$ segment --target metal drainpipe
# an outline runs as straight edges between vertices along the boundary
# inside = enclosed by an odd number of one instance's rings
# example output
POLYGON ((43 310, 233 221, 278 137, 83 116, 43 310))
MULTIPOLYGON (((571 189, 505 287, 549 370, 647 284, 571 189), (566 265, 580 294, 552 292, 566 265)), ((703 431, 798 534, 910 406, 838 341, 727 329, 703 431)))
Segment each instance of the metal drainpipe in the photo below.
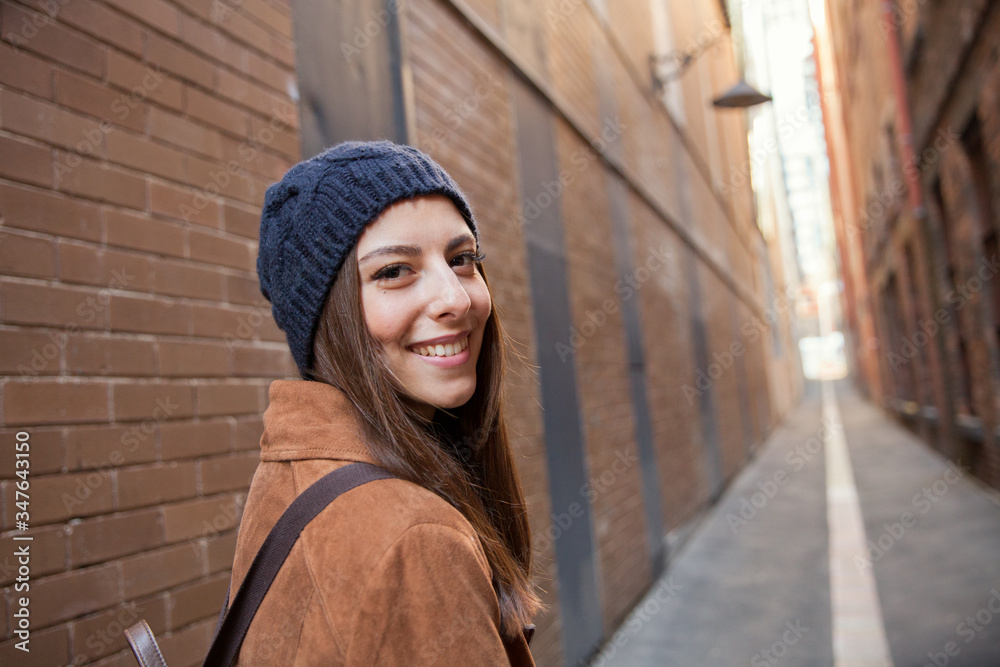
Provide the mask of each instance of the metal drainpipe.
MULTIPOLYGON (((908 95, 893 0, 882 0, 881 7, 882 20, 886 30, 890 70, 896 102, 896 124, 901 147, 902 164, 917 166, 917 162, 913 145, 913 138, 908 95)), ((923 255, 928 263, 931 276, 930 297, 932 301, 932 312, 936 312, 940 305, 937 287, 940 279, 931 249, 942 246, 930 243, 932 232, 929 228, 918 169, 903 169, 908 191, 908 199, 916 227, 916 240, 923 245, 923 255)), ((953 456, 960 451, 960 445, 955 441, 953 396, 945 346, 941 336, 937 336, 936 343, 945 400, 944 414, 938 415, 938 439, 950 449, 949 454, 953 456)))

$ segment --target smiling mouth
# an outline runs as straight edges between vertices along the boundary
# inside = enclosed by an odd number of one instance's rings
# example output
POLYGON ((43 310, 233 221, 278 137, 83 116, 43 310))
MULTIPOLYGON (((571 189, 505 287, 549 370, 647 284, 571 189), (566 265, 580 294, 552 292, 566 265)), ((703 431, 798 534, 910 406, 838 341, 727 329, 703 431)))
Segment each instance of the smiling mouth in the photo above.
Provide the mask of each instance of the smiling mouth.
POLYGON ((411 348, 412 351, 422 356, 429 357, 450 357, 458 354, 467 349, 469 342, 469 335, 453 343, 424 346, 411 348))

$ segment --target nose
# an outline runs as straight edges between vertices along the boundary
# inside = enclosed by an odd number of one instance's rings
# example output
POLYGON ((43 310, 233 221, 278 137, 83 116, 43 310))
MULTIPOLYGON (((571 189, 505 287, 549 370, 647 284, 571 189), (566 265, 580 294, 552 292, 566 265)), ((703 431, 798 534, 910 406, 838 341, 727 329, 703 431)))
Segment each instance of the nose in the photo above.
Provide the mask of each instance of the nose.
POLYGON ((426 283, 429 293, 428 314, 435 319, 461 319, 465 317, 471 308, 472 303, 469 295, 458 276, 450 266, 445 265, 434 271, 434 278, 426 283))

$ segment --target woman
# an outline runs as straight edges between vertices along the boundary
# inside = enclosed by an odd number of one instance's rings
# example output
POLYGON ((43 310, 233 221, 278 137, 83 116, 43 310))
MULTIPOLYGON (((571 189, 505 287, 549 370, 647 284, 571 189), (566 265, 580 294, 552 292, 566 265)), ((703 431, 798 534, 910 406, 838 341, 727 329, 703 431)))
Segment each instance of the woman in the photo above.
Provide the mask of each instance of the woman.
POLYGON ((258 276, 277 323, 285 332, 303 381, 276 380, 270 386, 259 465, 250 488, 238 535, 231 585, 235 593, 272 525, 296 496, 326 473, 356 460, 378 464, 398 477, 368 483, 338 497, 307 526, 274 580, 243 642, 239 664, 296 665, 532 665, 529 622, 541 605, 530 581, 531 549, 524 499, 514 464, 503 415, 504 334, 491 303, 475 220, 463 193, 437 163, 415 148, 384 142, 346 142, 296 166, 267 191, 261 224, 258 276))

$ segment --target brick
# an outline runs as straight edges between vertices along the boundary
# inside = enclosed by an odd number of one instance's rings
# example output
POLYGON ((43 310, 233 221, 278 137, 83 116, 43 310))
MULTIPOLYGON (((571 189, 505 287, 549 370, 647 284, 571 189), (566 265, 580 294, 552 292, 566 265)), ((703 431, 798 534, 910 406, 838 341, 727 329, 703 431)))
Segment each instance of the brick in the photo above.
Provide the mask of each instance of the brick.
POLYGON ((260 210, 256 208, 250 208, 226 202, 223 208, 223 227, 226 232, 254 240, 258 240, 260 225, 260 210))
POLYGON ((156 356, 154 343, 148 340, 138 340, 126 339, 120 336, 96 335, 85 333, 70 336, 66 349, 66 371, 74 375, 149 376, 157 374, 156 356))
POLYGON ((78 425, 68 429, 66 436, 66 464, 69 470, 74 470, 115 467, 152 461, 157 458, 156 443, 156 424, 132 424, 120 426, 103 425, 88 427, 78 425))
POLYGON ((53 162, 51 149, 45 146, 12 137, 0 136, 0 152, 5 158, 0 164, 0 177, 20 182, 47 187, 51 187, 54 181, 53 176, 53 162))
MULTIPOLYGON (((107 160, 136 170, 174 180, 184 180, 186 176, 185 153, 171 146, 152 141, 147 137, 122 131, 118 131, 107 134, 107 160)), ((145 209, 145 198, 131 208, 145 209)))
MULTIPOLYGON (((33 426, 26 430, 29 434, 29 448, 30 474, 48 474, 62 471, 64 466, 65 452, 63 441, 63 429, 38 426, 33 426)), ((14 449, 12 444, 10 450, 11 454, 0 464, 0 479, 14 479, 17 459, 14 454, 14 449)), ((0 430, 0 438, 6 438, 6 442, 13 443, 16 433, 24 429, 0 430)))
POLYGON ((62 526, 36 529, 34 528, 27 531, 16 531, 0 538, 0 546, 3 550, 0 554, 0 586, 6 586, 14 582, 18 569, 14 554, 18 546, 23 546, 26 542, 13 540, 14 536, 29 536, 33 538, 30 544, 31 554, 30 568, 33 581, 47 575, 65 570, 67 563, 65 534, 62 526))
POLYGON ((96 42, 60 25, 46 14, 26 10, 22 7, 6 3, 2 7, 2 22, 4 33, 4 39, 15 45, 55 60, 69 67, 97 76, 103 74, 105 50, 96 42))
POLYGON ((185 91, 185 112, 190 116, 219 129, 224 132, 242 139, 249 130, 249 113, 244 109, 229 103, 215 96, 207 94, 195 87, 187 87, 185 91))
POLYGON ((192 309, 190 305, 167 298, 134 297, 116 294, 112 296, 109 309, 110 325, 113 330, 124 332, 184 335, 191 333, 192 319, 192 309))
POLYGON ((261 24, 270 28, 285 38, 293 39, 292 23, 290 13, 286 10, 279 9, 261 0, 243 0, 239 6, 241 10, 255 19, 261 24))
POLYGON ((298 116, 295 107, 286 100, 279 100, 265 116, 251 115, 251 136, 256 142, 297 162, 300 152, 298 131, 298 116))
POLYGON ((266 118, 270 118, 276 111, 280 111, 291 104, 269 91, 262 86, 251 81, 241 75, 220 69, 217 73, 217 81, 215 92, 233 102, 249 109, 266 118))
MULTIPOLYGON (((65 2, 60 5, 58 16, 60 21, 70 24, 100 41, 108 43, 137 56, 142 56, 142 28, 140 24, 101 4, 94 2, 65 2)), ((42 7, 49 0, 31 0, 35 6, 42 7)))
POLYGON ((185 153, 197 153, 212 159, 218 159, 223 155, 218 131, 201 124, 160 109, 154 108, 150 110, 150 135, 164 142, 168 142, 183 149, 185 153))
POLYGON ((179 23, 180 12, 173 6, 164 0, 107 0, 107 2, 122 11, 133 16, 140 22, 162 32, 175 37, 180 34, 179 23))
POLYGON ((248 313, 242 309, 229 308, 222 305, 212 306, 205 306, 193 304, 191 308, 193 331, 194 336, 223 339, 228 345, 234 340, 242 340, 253 335, 255 330, 248 322, 248 313))
POLYGON ((194 665, 203 660, 209 649, 214 632, 216 619, 207 619, 172 633, 165 637, 159 642, 166 664, 194 665))
POLYGON ((0 90, 0 106, 3 110, 3 114, 0 118, 0 128, 74 151, 83 155, 103 152, 104 134, 99 121, 65 110, 48 102, 32 98, 22 94, 8 90, 0 90))
POLYGON ((213 494, 225 491, 246 491, 249 487, 259 462, 259 455, 255 452, 243 453, 203 459, 199 461, 200 475, 202 482, 202 491, 206 494, 213 494))
POLYGON ((109 208, 106 212, 107 244, 152 252, 163 255, 183 257, 185 253, 186 242, 184 229, 175 223, 166 222, 135 213, 109 208))
POLYGON ((184 105, 183 83, 160 68, 146 64, 127 55, 112 51, 108 55, 108 82, 122 91, 119 97, 120 104, 115 105, 116 109, 121 109, 120 113, 129 113, 140 106, 146 99, 179 111, 184 105))
POLYGON ((59 195, 0 183, 0 216, 5 226, 55 234, 62 236, 94 241, 100 241, 103 227, 98 206, 59 195))
POLYGON ((118 602, 119 580, 117 563, 108 563, 48 577, 32 583, 31 590, 31 608, 33 627, 42 628, 112 606, 118 602))
POLYGON ((275 342, 286 342, 287 339, 285 333, 275 324, 274 320, 269 317, 265 317, 263 321, 257 330, 257 334, 260 339, 264 341, 275 342))
MULTIPOLYGON (((254 48, 260 48, 260 45, 267 44, 271 34, 268 30, 246 17, 237 10, 225 13, 225 19, 220 22, 220 28, 237 39, 254 48)), ((235 3, 223 3, 230 5, 235 3)))
POLYGON ((169 260, 164 260, 157 263, 156 268, 156 292, 163 294, 192 297, 193 298, 218 301, 222 299, 224 277, 217 271, 190 262, 169 260))
MULTIPOLYGON (((31 481, 30 526, 40 526, 59 522, 76 517, 91 516, 108 512, 112 510, 112 486, 107 469, 84 473, 70 473, 36 476, 31 481)), ((5 527, 13 528, 15 515, 11 504, 16 496, 13 482, 4 482, 5 501, 7 502, 5 521, 5 527)))
POLYGON ((44 98, 52 99, 52 67, 32 54, 16 49, 5 43, 0 43, 0 84, 44 98))
POLYGON ((142 104, 131 110, 124 102, 120 94, 103 84, 92 79, 57 69, 55 73, 55 98, 57 103, 101 120, 105 120, 138 132, 143 132, 146 122, 145 117, 146 105, 142 104))
POLYGON ((225 602, 230 582, 228 572, 214 577, 178 588, 168 594, 168 606, 171 629, 177 629, 203 619, 216 620, 225 602))
MULTIPOLYGON (((58 665, 66 664, 69 653, 69 641, 68 630, 65 625, 40 630, 32 618, 30 663, 40 665, 58 665)), ((15 637, 0 643, 0 664, 7 665, 16 665, 23 664, 25 653, 14 646, 21 640, 15 637)), ((13 606, 9 614, 14 612, 13 606)), ((33 606, 30 613, 34 614, 33 606)))
POLYGON ((204 377, 228 375, 229 370, 229 356, 225 345, 218 343, 180 342, 162 341, 159 345, 160 374, 164 376, 204 377))
POLYGON ((212 234, 192 228, 189 232, 189 240, 190 256, 194 259, 242 270, 249 271, 255 270, 256 262, 255 246, 246 240, 212 234))
POLYGON ((238 71, 246 72, 248 67, 247 48, 237 43, 216 28, 185 14, 181 14, 181 28, 182 40, 186 43, 215 61, 222 63, 238 71))
POLYGON ((261 417, 241 417, 237 419, 235 435, 235 449, 240 450, 255 450, 259 451, 260 441, 263 434, 263 423, 261 417))
POLYGON ((140 383, 126 381, 114 384, 113 393, 115 420, 151 420, 158 423, 172 419, 177 419, 191 416, 193 412, 193 398, 194 392, 192 386, 187 384, 162 382, 140 383))
POLYGON ((207 549, 208 569, 209 573, 224 571, 230 574, 234 559, 236 546, 237 532, 232 530, 231 532, 221 533, 207 538, 207 549))
POLYGON ((0 333, 0 373, 11 375, 57 374, 61 372, 61 366, 65 341, 65 334, 27 329, 2 329, 0 333))
POLYGON ((188 159, 188 173, 187 182, 203 196, 214 197, 221 195, 239 200, 243 202, 255 205, 262 203, 263 199, 257 200, 256 189, 248 174, 242 166, 230 163, 224 164, 218 162, 205 160, 191 154, 188 159))
POLYGON ((241 377, 282 377, 288 372, 291 355, 287 346, 277 347, 273 349, 260 347, 238 346, 233 345, 230 375, 241 377))
MULTIPOLYGON (((154 633, 163 633, 166 629, 166 596, 156 596, 120 605, 73 621, 69 625, 72 629, 73 638, 71 648, 75 661, 69 664, 94 664, 89 661, 129 648, 123 631, 140 620, 146 620, 154 633)), ((131 651, 127 655, 134 662, 131 651)))
POLYGON ((276 64, 270 60, 260 56, 251 51, 248 55, 249 66, 247 70, 251 78, 267 86, 280 94, 287 94, 290 84, 296 83, 294 73, 283 67, 276 64))
POLYGON ((235 528, 239 525, 243 500, 235 494, 225 494, 209 498, 186 501, 164 506, 163 510, 165 519, 166 537, 168 543, 211 535, 235 528))
POLYGON ((57 382, 41 380, 32 382, 22 381, 9 381, 4 385, 3 406, 4 423, 8 426, 18 425, 92 422, 109 418, 107 388, 104 383, 77 382, 57 382))
POLYGON ((258 277, 246 277, 238 275, 225 275, 226 299, 229 303, 252 306, 262 311, 262 314, 270 312, 270 305, 264 298, 260 290, 258 277))
MULTIPOLYGON (((58 188, 63 191, 91 199, 121 205, 128 208, 143 209, 146 204, 146 178, 110 165, 83 158, 76 167, 68 169, 57 170, 58 188)), ((73 165, 68 161, 61 164, 73 165)))
POLYGON ((190 458, 221 453, 231 450, 233 438, 233 427, 229 420, 200 420, 196 422, 168 422, 160 426, 161 447, 163 460, 190 458))
MULTIPOLYGON (((148 510, 87 519, 69 526, 68 533, 70 564, 73 568, 105 561, 162 546, 163 534, 159 510, 148 510)), ((125 471, 118 471, 119 484, 125 471)))
POLYGON ((202 416, 209 416, 227 414, 239 414, 256 413, 261 411, 261 397, 262 390, 259 385, 226 383, 199 384, 196 388, 196 393, 198 414, 202 416))
POLYGON ((154 33, 147 35, 148 61, 172 73, 178 77, 198 85, 205 89, 212 89, 214 81, 213 68, 200 56, 189 48, 169 39, 164 38, 154 33))
POLYGON ((171 184, 154 180, 150 184, 150 196, 151 212, 164 217, 191 222, 210 227, 221 228, 221 208, 217 200, 207 197, 203 193, 171 184))
POLYGON ((107 297, 93 289, 72 288, 8 280, 0 284, 0 293, 4 306, 4 320, 8 323, 30 324, 64 326, 69 329, 77 328, 104 328, 107 322, 106 307, 104 303, 107 297))
POLYGON ((205 562, 200 549, 196 543, 185 542, 121 560, 123 592, 126 600, 131 600, 135 598, 171 588, 203 576, 205 569, 205 562))
POLYGON ((67 283, 79 283, 104 287, 111 289, 148 290, 153 286, 153 264, 150 258, 127 252, 74 242, 61 240, 58 244, 60 278, 67 283))
POLYGON ((214 0, 177 0, 177 4, 189 13, 206 20, 212 23, 216 23, 220 21, 219 15, 220 13, 219 3, 214 0))
POLYGON ((12 231, 1 234, 0 239, 0 273, 7 275, 15 275, 40 278, 54 278, 56 265, 55 245, 51 239, 12 231))
POLYGON ((120 470, 118 474, 118 507, 124 509, 147 506, 191 498, 197 495, 196 470, 194 461, 186 461, 135 467, 120 470))

